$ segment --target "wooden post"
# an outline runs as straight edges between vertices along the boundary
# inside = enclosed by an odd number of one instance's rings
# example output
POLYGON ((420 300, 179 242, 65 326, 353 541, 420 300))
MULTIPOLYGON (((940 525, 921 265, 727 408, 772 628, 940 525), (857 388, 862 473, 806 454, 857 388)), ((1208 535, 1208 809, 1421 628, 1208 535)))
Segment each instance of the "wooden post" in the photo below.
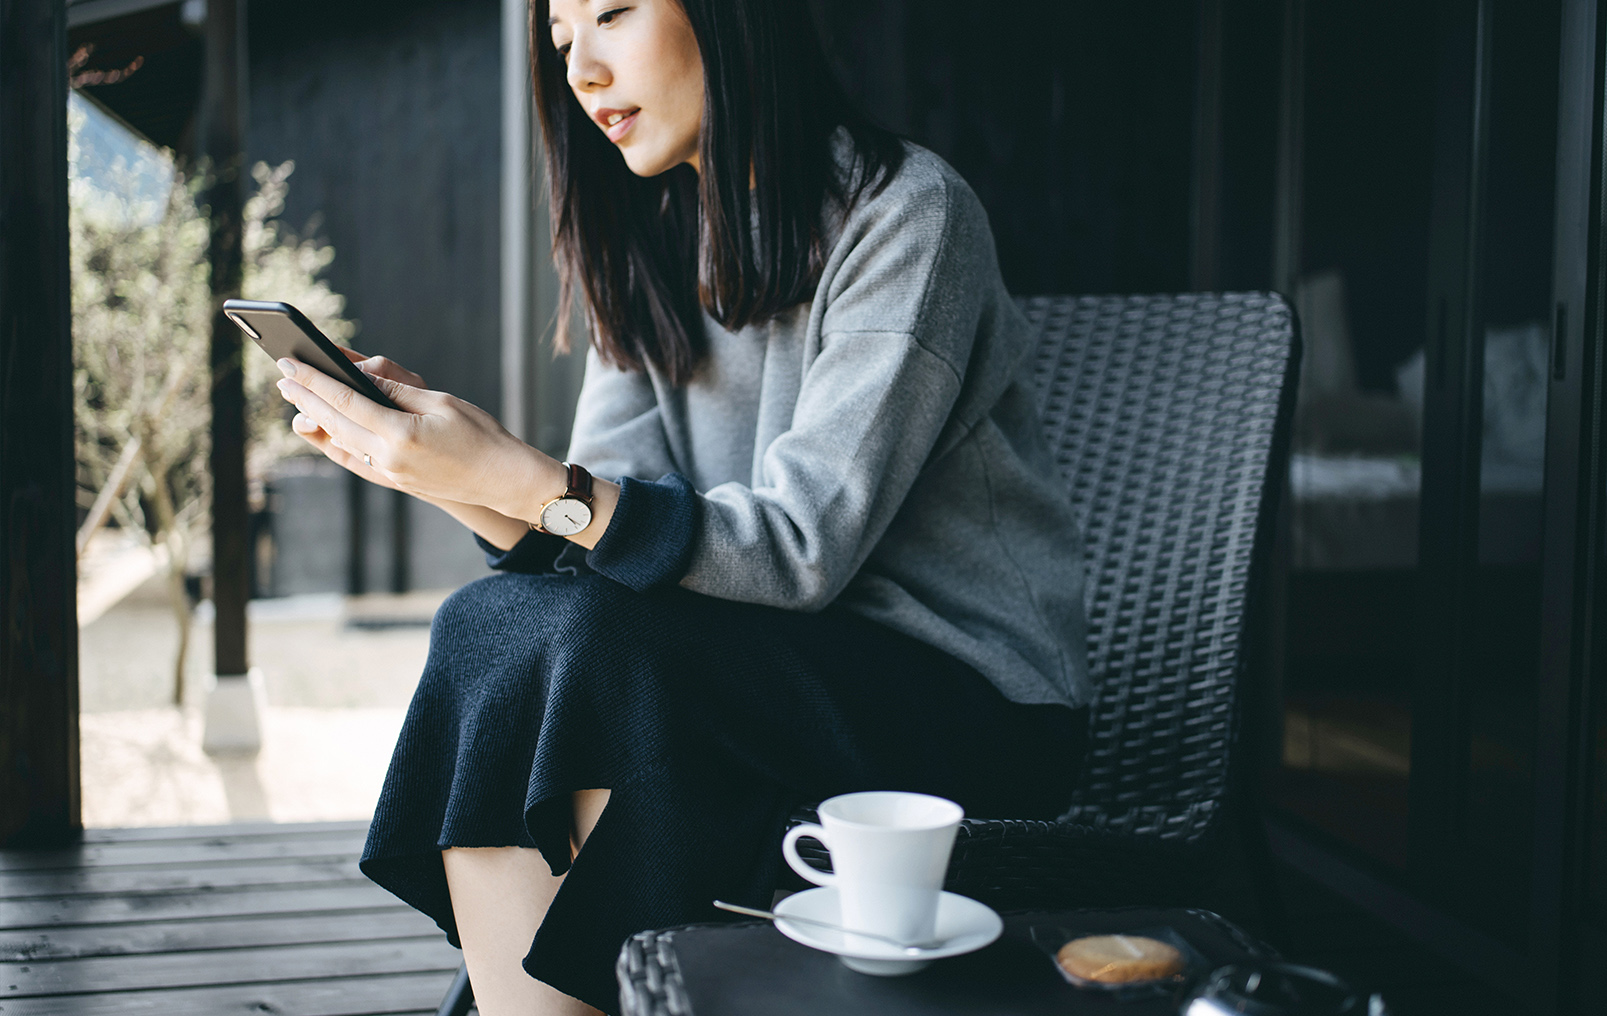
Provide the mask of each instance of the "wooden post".
POLYGON ((347 542, 348 546, 347 563, 348 567, 347 594, 354 596, 366 593, 368 565, 367 546, 367 496, 368 482, 348 471, 345 475, 348 514, 347 542))
POLYGON ((0 571, 0 846, 45 845, 67 841, 81 828, 79 785, 73 407, 68 252, 65 5, 57 0, 0 0, 0 571))
POLYGON ((399 594, 407 592, 411 587, 410 551, 411 543, 410 506, 411 496, 398 491, 390 491, 391 520, 391 545, 390 593, 399 594))
POLYGON ((209 0, 205 25, 202 98, 200 114, 200 150, 211 174, 206 193, 210 221, 212 421, 211 471, 213 486, 212 523, 215 672, 218 681, 208 700, 204 744, 210 749, 252 750, 260 745, 257 704, 261 701, 248 680, 246 605, 249 598, 249 525, 245 463, 245 412, 241 363, 242 339, 239 331, 221 311, 223 301, 240 295, 243 267, 242 242, 245 111, 246 89, 244 0, 209 0))

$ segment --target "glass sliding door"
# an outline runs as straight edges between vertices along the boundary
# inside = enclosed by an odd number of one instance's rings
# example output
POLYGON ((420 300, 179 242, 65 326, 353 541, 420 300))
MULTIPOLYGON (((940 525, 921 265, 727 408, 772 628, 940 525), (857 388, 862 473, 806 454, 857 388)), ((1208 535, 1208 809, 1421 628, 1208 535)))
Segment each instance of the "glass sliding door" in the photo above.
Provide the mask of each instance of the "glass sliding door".
POLYGON ((1282 756, 1270 782, 1276 817, 1317 849, 1302 857, 1307 870, 1538 1011, 1593 1011, 1601 1005, 1600 969, 1607 960, 1607 603, 1596 588, 1607 569, 1607 55, 1606 0, 1438 0, 1320 4, 1289 0, 1303 18, 1300 101, 1297 170, 1284 176, 1302 216, 1277 234, 1300 258, 1295 294, 1306 342, 1290 480, 1281 674, 1282 756))
POLYGON ((1535 741, 1539 682, 1545 445, 1553 321, 1552 280, 1560 14, 1560 0, 1494 0, 1488 25, 1488 119, 1482 243, 1482 346, 1472 353, 1482 359, 1482 404, 1478 434, 1477 536, 1461 627, 1468 640, 1461 660, 1462 710, 1467 723, 1461 753, 1460 803, 1450 855, 1461 861, 1460 890, 1451 894, 1463 918, 1518 947, 1526 936, 1531 888, 1535 741))
POLYGON ((1290 531, 1282 763, 1272 782, 1273 797, 1286 814, 1392 868, 1407 865, 1408 784, 1411 773, 1412 687, 1422 649, 1418 608, 1424 310, 1433 155, 1433 66, 1433 16, 1423 4, 1307 4, 1303 101, 1304 239, 1297 299, 1305 345, 1290 481, 1290 531))

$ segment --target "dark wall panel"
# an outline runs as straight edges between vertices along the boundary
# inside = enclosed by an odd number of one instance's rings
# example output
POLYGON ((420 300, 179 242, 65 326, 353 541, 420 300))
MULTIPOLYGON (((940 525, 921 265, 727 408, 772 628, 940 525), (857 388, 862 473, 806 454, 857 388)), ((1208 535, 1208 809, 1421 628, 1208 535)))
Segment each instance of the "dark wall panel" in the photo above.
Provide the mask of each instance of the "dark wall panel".
POLYGON ((1284 0, 1225 0, 1222 6, 1222 127, 1221 232, 1218 238, 1218 287, 1224 290, 1271 289, 1279 113, 1280 101, 1284 0))
POLYGON ((1434 137, 1435 28, 1431 4, 1371 0, 1340 4, 1307 4, 1304 181, 1305 185, 1303 271, 1339 270, 1344 273, 1358 376, 1363 388, 1388 392, 1395 387, 1393 369, 1421 345, 1427 328, 1425 302, 1434 137))
POLYGON ((249 158, 297 163, 285 219, 297 229, 318 214, 316 230, 334 245, 337 257, 326 275, 362 327, 353 345, 390 356, 422 373, 431 385, 458 394, 494 413, 499 411, 499 243, 500 105, 499 4, 494 0, 313 3, 308 0, 280 0, 252 5, 249 158))
POLYGON ((1193 112, 1198 10, 1190 0, 1106 0, 1016 8, 949 0, 814 0, 829 48, 850 91, 883 122, 942 155, 971 183, 989 212, 1007 285, 1015 292, 1178 291, 1188 287, 1193 112))

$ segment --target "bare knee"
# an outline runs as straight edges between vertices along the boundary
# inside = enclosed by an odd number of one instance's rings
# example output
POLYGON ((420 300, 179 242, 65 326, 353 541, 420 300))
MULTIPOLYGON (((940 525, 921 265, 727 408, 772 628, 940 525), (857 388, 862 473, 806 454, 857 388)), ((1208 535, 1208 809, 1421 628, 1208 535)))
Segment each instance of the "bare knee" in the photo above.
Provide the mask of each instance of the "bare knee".
POLYGON ((573 792, 573 823, 571 833, 571 844, 572 858, 577 855, 599 820, 610 799, 611 791, 607 789, 590 789, 573 792))

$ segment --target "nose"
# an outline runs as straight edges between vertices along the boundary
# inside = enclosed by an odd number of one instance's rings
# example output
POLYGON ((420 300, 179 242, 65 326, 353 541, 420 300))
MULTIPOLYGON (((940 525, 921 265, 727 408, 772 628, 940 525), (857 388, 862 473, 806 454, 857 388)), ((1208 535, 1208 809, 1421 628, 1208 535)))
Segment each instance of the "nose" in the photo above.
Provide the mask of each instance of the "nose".
POLYGON ((578 34, 571 42, 567 70, 567 80, 571 87, 577 94, 606 86, 612 81, 605 63, 595 54, 591 52, 592 48, 582 35, 578 34))

